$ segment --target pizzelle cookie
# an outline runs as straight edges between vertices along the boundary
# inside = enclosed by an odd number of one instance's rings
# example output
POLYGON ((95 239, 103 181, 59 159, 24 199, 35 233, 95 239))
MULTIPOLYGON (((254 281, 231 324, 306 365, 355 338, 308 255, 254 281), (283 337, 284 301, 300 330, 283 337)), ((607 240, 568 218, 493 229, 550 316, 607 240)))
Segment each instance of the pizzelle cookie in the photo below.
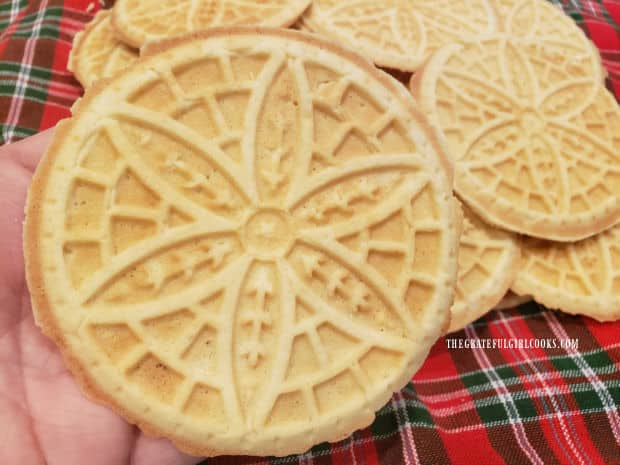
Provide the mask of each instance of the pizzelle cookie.
POLYGON ((110 19, 112 13, 108 10, 101 10, 86 26, 84 30, 76 34, 68 61, 68 69, 73 72, 76 77, 85 88, 100 78, 112 76, 119 71, 135 62, 138 58, 138 52, 122 43, 114 34, 110 19))
POLYGON ((467 207, 463 206, 464 221, 459 243, 458 264, 458 273, 455 300, 451 310, 451 320, 448 332, 460 330, 492 309, 502 298, 514 280, 518 271, 520 254, 518 240, 513 234, 488 226, 473 214, 467 207))
POLYGON ((315 0, 302 17, 304 27, 333 39, 363 54, 380 66, 406 71, 416 71, 432 52, 446 44, 479 37, 497 31, 496 18, 488 0, 392 0, 379 2, 372 0, 315 0))
POLYGON ((574 243, 557 243, 533 240, 524 240, 522 249, 523 260, 513 288, 516 293, 532 295, 535 301, 553 309, 557 309, 567 313, 585 315, 600 321, 620 320, 620 226, 616 226, 593 237, 574 243))
POLYGON ((150 40, 168 38, 186 33, 219 26, 246 25, 255 25, 277 27, 286 27, 293 24, 310 4, 312 0, 145 0, 117 0, 113 8, 112 23, 119 37, 128 44, 138 48, 150 40))
POLYGON ((565 14, 561 7, 557 6, 546 0, 489 0, 497 16, 497 25, 499 30, 514 38, 544 41, 548 47, 560 46, 562 48, 570 47, 576 55, 584 54, 595 56, 601 76, 604 72, 598 50, 594 44, 587 38, 575 21, 565 14))
POLYGON ((620 110, 614 98, 602 85, 598 57, 585 47, 579 51, 570 45, 514 38, 502 35, 475 42, 450 45, 438 51, 411 81, 411 89, 426 113, 437 125, 447 140, 449 151, 455 159, 455 191, 484 220, 499 227, 533 236, 561 241, 577 240, 597 233, 615 224, 620 217, 620 110))
POLYGON ((572 18, 569 17, 559 5, 555 5, 547 0, 489 0, 497 16, 497 28, 508 36, 522 40, 534 41, 543 41, 548 49, 558 48, 557 54, 564 54, 568 48, 573 56, 573 63, 590 70, 594 78, 598 77, 603 83, 607 72, 603 65, 599 50, 572 18))
POLYGON ((149 433, 170 437, 181 449, 197 455, 237 454, 280 455, 300 452, 321 441, 340 439, 373 421, 375 411, 410 379, 447 323, 456 276, 457 239, 453 199, 439 144, 405 89, 360 57, 315 37, 293 31, 252 28, 224 28, 152 45, 136 64, 108 82, 89 89, 69 122, 61 126, 37 171, 29 195, 24 239, 28 282, 38 323, 62 350, 72 371, 91 396, 109 405, 149 433))
POLYGON ((494 310, 500 310, 511 309, 516 307, 524 303, 531 301, 532 297, 529 295, 519 295, 515 293, 510 289, 501 300, 494 306, 494 310))

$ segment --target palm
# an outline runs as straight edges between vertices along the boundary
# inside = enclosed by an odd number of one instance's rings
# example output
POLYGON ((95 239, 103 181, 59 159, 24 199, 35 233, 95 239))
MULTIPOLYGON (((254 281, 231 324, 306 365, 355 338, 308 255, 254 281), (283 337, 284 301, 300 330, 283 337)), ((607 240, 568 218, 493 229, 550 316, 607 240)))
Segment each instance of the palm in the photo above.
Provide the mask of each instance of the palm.
POLYGON ((25 284, 21 240, 21 229, 26 192, 35 166, 51 135, 48 131, 26 141, 0 148, 0 424, 4 425, 0 432, 0 463, 20 463, 24 465, 55 464, 71 465, 84 464, 86 456, 90 465, 180 465, 197 463, 198 459, 181 454, 166 441, 146 437, 112 411, 85 398, 64 366, 60 353, 35 325, 30 305, 30 298, 25 284))

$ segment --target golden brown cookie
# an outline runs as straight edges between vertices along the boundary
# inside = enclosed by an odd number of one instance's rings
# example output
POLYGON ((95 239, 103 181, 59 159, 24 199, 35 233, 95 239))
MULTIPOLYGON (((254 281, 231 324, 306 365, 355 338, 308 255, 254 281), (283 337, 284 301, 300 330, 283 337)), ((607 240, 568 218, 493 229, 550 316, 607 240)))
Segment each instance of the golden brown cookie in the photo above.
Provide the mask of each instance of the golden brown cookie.
POLYGON ((518 240, 516 236, 508 232, 497 229, 484 223, 468 208, 463 206, 464 219, 462 232, 460 237, 458 261, 459 265, 455 301, 451 309, 451 319, 449 332, 457 331, 479 318, 492 309, 502 298, 511 285, 517 275, 520 256, 518 240))
POLYGON ((283 455, 304 451, 318 442, 338 440, 373 421, 375 411, 410 379, 447 323, 455 283, 457 235, 449 175, 441 148, 407 92, 360 57, 313 36, 292 31, 255 28, 225 28, 153 45, 136 64, 104 84, 89 89, 71 119, 59 128, 36 173, 29 195, 24 240, 28 284, 39 326, 57 343, 84 390, 151 434, 167 436, 182 450, 198 455, 238 454, 283 455))
POLYGON ((496 31, 497 27, 496 16, 487 0, 392 0, 379 2, 371 0, 314 0, 302 17, 303 28, 311 30, 330 38, 365 55, 379 66, 410 72, 418 69, 433 51, 447 44, 477 38, 496 31))
POLYGON ((113 8, 112 23, 119 37, 128 44, 134 47, 140 47, 148 41, 173 37, 182 34, 219 26, 248 25, 286 27, 293 24, 310 4, 312 0, 166 0, 117 0, 113 8))
POLYGON ((557 309, 567 313, 585 315, 600 321, 611 321, 620 319, 620 226, 616 226, 593 237, 574 243, 554 243, 545 241, 527 240, 522 242, 523 262, 512 289, 517 293, 531 295, 535 301, 553 309, 557 309))
POLYGON ((600 62, 586 39, 580 44, 512 38, 503 34, 480 41, 447 46, 433 56, 422 71, 413 76, 411 90, 428 116, 438 127, 445 138, 455 162, 455 191, 486 222, 508 230, 542 238, 570 242, 593 235, 620 221, 620 110, 614 98, 601 83, 600 62))
POLYGON ((73 72, 76 77, 85 88, 100 78, 113 76, 121 70, 135 62, 138 58, 138 52, 122 43, 114 34, 110 19, 112 13, 108 10, 100 10, 84 29, 75 35, 68 63, 68 69, 73 72))

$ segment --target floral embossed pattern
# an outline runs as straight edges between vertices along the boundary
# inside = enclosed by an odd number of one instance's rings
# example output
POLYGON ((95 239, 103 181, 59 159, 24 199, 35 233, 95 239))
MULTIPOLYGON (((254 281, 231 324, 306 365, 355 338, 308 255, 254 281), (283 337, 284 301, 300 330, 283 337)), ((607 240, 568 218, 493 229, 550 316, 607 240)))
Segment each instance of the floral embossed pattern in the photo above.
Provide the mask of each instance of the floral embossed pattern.
POLYGON ((620 111, 614 97, 602 86, 600 63, 590 44, 578 49, 573 45, 543 40, 531 41, 502 35, 467 44, 447 46, 435 55, 422 75, 412 79, 412 88, 429 114, 439 125, 447 140, 456 164, 455 189, 477 214, 490 223, 518 232, 554 240, 575 240, 592 235, 614 224, 620 217, 620 169, 618 165, 620 149, 620 111))
POLYGON ((458 258, 459 268, 456 286, 455 301, 451 309, 450 332, 459 330, 486 313, 497 304, 508 290, 517 275, 520 255, 519 242, 517 236, 511 233, 488 226, 469 210, 466 206, 462 206, 463 210, 463 229, 460 237, 458 258))
POLYGON ((620 227, 616 226, 591 238, 568 244, 551 243, 545 241, 525 240, 522 247, 523 259, 521 269, 513 286, 517 293, 531 295, 539 302, 550 308, 559 308, 568 313, 587 315, 600 321, 613 321, 619 319, 620 297, 620 227))
POLYGON ((86 96, 71 124, 61 131, 32 192, 27 227, 31 287, 42 326, 70 351, 107 401, 134 420, 145 423, 194 453, 283 454, 302 451, 318 441, 339 438, 369 423, 380 406, 413 375, 446 321, 456 274, 456 241, 450 188, 437 150, 407 96, 369 66, 332 47, 292 32, 240 31, 187 41, 146 58, 104 89, 86 96), (37 281, 35 268, 45 272, 45 281, 37 281))
POLYGON ((302 21, 304 27, 332 38, 363 53, 378 65, 406 71, 416 71, 431 53, 446 44, 467 39, 477 38, 496 31, 496 19, 488 0, 394 0, 378 2, 370 0, 345 1, 339 0, 316 0, 304 14, 302 21))
POLYGON ((116 31, 125 42, 135 47, 139 47, 149 40, 165 38, 217 26, 238 25, 258 25, 278 27, 284 27, 293 23, 310 4, 310 0, 155 0, 148 1, 140 0, 116 0, 113 10, 113 21, 116 31))

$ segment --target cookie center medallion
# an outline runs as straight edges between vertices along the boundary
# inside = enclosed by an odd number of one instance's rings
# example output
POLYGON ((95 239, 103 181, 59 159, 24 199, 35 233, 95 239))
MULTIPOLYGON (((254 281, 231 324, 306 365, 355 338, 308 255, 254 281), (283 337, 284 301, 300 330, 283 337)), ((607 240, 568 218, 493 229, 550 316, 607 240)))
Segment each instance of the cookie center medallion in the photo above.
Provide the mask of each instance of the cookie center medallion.
POLYGON ((247 250, 263 257, 271 257, 278 256, 287 250, 293 238, 293 230, 289 216, 286 212, 276 209, 259 209, 249 217, 244 227, 243 236, 245 245, 247 250))
POLYGON ((526 133, 531 134, 535 134, 540 133, 544 130, 545 126, 545 122, 540 116, 537 112, 531 109, 527 109, 522 112, 520 119, 520 126, 526 133))

